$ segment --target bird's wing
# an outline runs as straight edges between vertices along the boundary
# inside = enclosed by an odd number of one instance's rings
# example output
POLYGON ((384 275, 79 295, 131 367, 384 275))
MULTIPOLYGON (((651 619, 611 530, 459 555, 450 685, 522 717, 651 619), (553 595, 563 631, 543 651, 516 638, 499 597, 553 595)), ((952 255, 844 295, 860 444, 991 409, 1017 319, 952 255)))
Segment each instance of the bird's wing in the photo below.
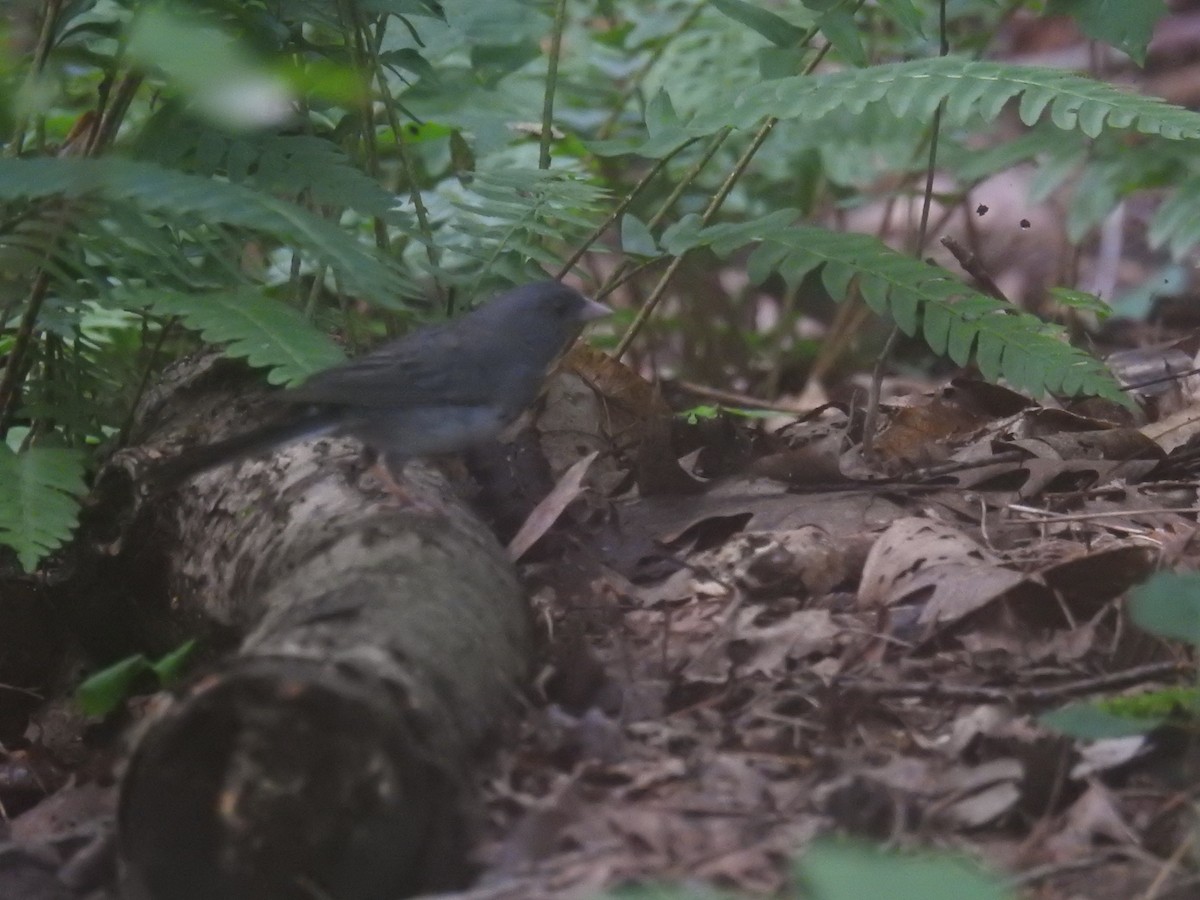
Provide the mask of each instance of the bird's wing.
POLYGON ((452 328, 439 327, 417 332, 361 357, 316 374, 284 395, 289 402, 366 407, 409 407, 427 405, 480 405, 492 402, 495 396, 495 384, 487 371, 489 360, 481 357, 478 350, 466 352, 461 339, 452 328))

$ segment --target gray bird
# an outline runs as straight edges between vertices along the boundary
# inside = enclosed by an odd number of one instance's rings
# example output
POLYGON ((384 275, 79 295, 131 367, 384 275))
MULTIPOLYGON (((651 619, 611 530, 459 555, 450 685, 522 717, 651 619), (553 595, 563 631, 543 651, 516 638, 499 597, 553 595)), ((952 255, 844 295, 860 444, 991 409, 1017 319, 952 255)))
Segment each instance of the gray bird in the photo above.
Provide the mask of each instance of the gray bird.
POLYGON ((351 436, 362 442, 369 453, 395 467, 414 457, 457 452, 494 437, 535 400, 548 369, 587 322, 611 313, 609 308, 554 280, 513 288, 454 321, 418 330, 361 357, 320 372, 279 396, 291 412, 280 422, 181 454, 163 464, 155 474, 158 483, 172 485, 205 470, 297 440, 326 436, 351 436))

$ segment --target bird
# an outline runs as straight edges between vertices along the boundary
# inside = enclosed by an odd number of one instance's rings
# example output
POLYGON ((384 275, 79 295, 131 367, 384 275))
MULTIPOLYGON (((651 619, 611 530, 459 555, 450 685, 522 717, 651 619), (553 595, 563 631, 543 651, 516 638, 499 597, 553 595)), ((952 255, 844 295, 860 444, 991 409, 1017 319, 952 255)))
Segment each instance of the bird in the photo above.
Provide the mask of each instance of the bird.
POLYGON ((350 436, 361 442, 369 457, 378 463, 381 477, 399 496, 404 493, 391 476, 391 467, 401 467, 412 458, 455 453, 492 439, 534 402, 549 369, 588 322, 611 313, 610 308, 559 282, 550 280, 514 287, 453 321, 418 329, 371 352, 319 372, 278 395, 283 411, 278 422, 184 452, 160 464, 152 477, 159 486, 174 487, 204 471, 301 440, 330 436, 350 436))

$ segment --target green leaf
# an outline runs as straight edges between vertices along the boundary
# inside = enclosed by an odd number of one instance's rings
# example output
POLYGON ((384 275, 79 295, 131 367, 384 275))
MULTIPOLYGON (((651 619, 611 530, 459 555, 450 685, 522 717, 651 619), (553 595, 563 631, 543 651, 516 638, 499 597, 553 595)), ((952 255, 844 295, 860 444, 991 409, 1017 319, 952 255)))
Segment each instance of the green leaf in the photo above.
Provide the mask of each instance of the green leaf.
POLYGON ((1131 128, 1177 141, 1200 138, 1200 114, 1152 97, 1134 95, 1103 82, 1059 70, 946 56, 821 74, 797 76, 766 81, 713 100, 685 126, 692 136, 706 136, 728 127, 751 129, 766 116, 815 123, 830 115, 859 114, 876 103, 885 103, 898 115, 916 116, 927 122, 938 105, 945 102, 944 126, 955 127, 996 119, 1012 100, 1019 97, 1021 117, 1030 125, 1048 109, 1051 121, 1060 129, 1078 130, 1093 138, 1103 130, 1131 128))
POLYGON ((1114 713, 1093 702, 1080 702, 1067 705, 1057 710, 1038 716, 1039 723, 1057 731, 1084 740, 1097 740, 1132 736, 1147 733, 1162 723, 1166 716, 1140 719, 1114 713))
MULTIPOLYGON (((145 244, 162 246, 162 250, 137 257, 138 263, 155 267, 148 272, 129 273, 128 279, 145 279, 167 266, 174 283, 194 284, 198 278, 193 268, 181 263, 178 252, 163 235, 156 216, 168 217, 179 228, 189 228, 193 239, 225 244, 204 247, 228 266, 234 229, 251 229, 302 250, 332 267, 344 288, 387 308, 405 308, 400 298, 420 296, 421 292, 396 263, 343 229, 297 205, 246 187, 174 171, 144 162, 113 158, 97 159, 33 158, 29 159, 0 159, 0 200, 42 199, 55 196, 96 201, 101 213, 78 220, 77 229, 129 231, 145 244)), ((96 292, 107 293, 111 288, 111 276, 91 283, 96 292)), ((118 251, 127 263, 128 247, 118 245, 118 251)), ((65 259, 67 269, 75 264, 74 258, 65 259)), ((60 281, 73 282, 64 272, 60 281)), ((0 249, 6 244, 0 234, 0 249)))
POLYGON ((193 639, 185 642, 176 649, 150 664, 160 683, 165 688, 170 688, 180 680, 187 662, 196 648, 197 642, 193 639))
POLYGON ((635 216, 627 212, 622 216, 621 229, 621 248, 624 253, 635 256, 650 257, 658 255, 658 251, 653 236, 645 223, 635 216))
POLYGON ((1147 48, 1157 21, 1167 13, 1165 0, 1049 0, 1046 11, 1048 15, 1067 15, 1075 19, 1088 36, 1111 45, 1127 53, 1140 65, 1145 65, 1147 48))
POLYGON ((839 0, 831 0, 831 3, 821 4, 831 6, 818 20, 821 31, 834 47, 853 65, 861 67, 868 64, 868 55, 862 41, 862 32, 855 20, 853 9, 839 0))
POLYGON ((78 499, 86 490, 83 478, 84 460, 82 454, 72 450, 34 447, 18 454, 5 445, 0 445, 0 543, 15 549, 21 566, 31 572, 41 559, 69 539, 77 523, 79 506, 78 499))
POLYGON ((140 653, 126 658, 94 674, 85 680, 76 691, 75 699, 85 714, 96 716, 104 716, 116 709, 130 693, 137 678, 152 669, 146 657, 140 653))
POLYGON ((819 266, 831 297, 841 300, 851 279, 856 279, 866 304, 875 312, 889 314, 907 334, 924 333, 935 351, 944 352, 961 365, 969 359, 972 349, 983 376, 989 380, 1007 379, 1013 386, 1040 395, 1048 392, 1102 396, 1127 406, 1132 402, 1101 361, 1066 344, 1064 330, 971 289, 947 271, 897 252, 873 237, 791 225, 801 216, 796 210, 780 209, 752 221, 719 225, 697 230, 694 222, 686 228, 683 221, 665 231, 661 242, 672 254, 705 244, 724 257, 753 241, 762 241, 752 254, 747 268, 760 278, 776 270, 793 286, 819 266))
POLYGON ((910 36, 919 37, 924 37, 923 21, 921 14, 911 0, 876 0, 877 5, 883 14, 910 36))
POLYGON ((796 26, 774 13, 757 4, 748 3, 743 0, 711 0, 711 5, 729 18, 750 28, 777 46, 782 48, 795 47, 806 34, 805 29, 796 26))
POLYGON ((1050 293, 1054 300, 1066 307, 1095 314, 1099 320, 1103 321, 1112 315, 1113 311, 1111 306, 1095 295, 1090 293, 1062 287, 1055 287, 1050 289, 1050 293))
POLYGON ((1200 575, 1163 572, 1158 574, 1132 592, 1129 603, 1130 617, 1139 627, 1161 636, 1189 642, 1200 647, 1200 575))
POLYGON ((292 115, 292 98, 285 82, 258 65, 234 37, 194 16, 182 15, 163 4, 147 6, 140 11, 130 28, 126 50, 130 57, 143 65, 161 70, 172 84, 193 102, 197 110, 215 122, 234 128, 249 128, 281 124, 292 115))
POLYGON ((126 296, 123 301, 132 306, 147 305, 162 315, 179 316, 186 327, 197 331, 210 343, 227 345, 224 352, 229 356, 246 359, 251 366, 271 369, 267 379, 273 384, 296 384, 312 374, 344 360, 346 356, 337 345, 293 308, 253 290, 242 290, 199 294, 152 292, 126 296))
POLYGON ((998 880, 964 861, 948 856, 889 854, 870 846, 829 841, 820 841, 813 844, 798 864, 796 870, 798 880, 804 887, 806 900, 864 900, 868 898, 886 898, 890 900, 1006 900, 1009 896, 998 880))

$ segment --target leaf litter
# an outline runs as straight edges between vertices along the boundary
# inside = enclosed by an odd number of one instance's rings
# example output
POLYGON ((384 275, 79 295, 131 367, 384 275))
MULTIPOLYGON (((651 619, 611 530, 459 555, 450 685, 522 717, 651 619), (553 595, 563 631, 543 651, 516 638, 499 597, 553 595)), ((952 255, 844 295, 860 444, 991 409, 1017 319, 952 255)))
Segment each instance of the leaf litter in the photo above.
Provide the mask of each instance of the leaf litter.
MULTIPOLYGON (((1150 885, 1188 838, 1191 821, 1177 781, 1196 745, 1162 732, 1090 742, 1063 736, 1037 718, 1077 698, 1138 693, 1195 677, 1179 647, 1136 629, 1124 611, 1123 594, 1160 566, 1194 563, 1197 502, 1189 444, 1175 445, 1152 428, 1039 406, 1005 389, 961 379, 926 397, 909 398, 889 408, 875 460, 864 460, 852 416, 834 408, 778 429, 670 422, 653 392, 622 392, 619 435, 603 411, 570 424, 605 440, 551 442, 546 453, 559 473, 600 448, 600 458, 555 510, 556 523, 526 557, 548 648, 535 706, 486 787, 491 816, 480 859, 486 877, 467 897, 583 897, 628 882, 672 882, 758 895, 779 892, 792 883, 790 862, 818 834, 848 834, 900 847, 954 847, 1008 874, 1024 896, 1107 896, 1150 885), (645 491, 646 473, 676 473, 645 491), (696 433, 725 436, 696 446, 696 433)), ((605 410, 602 391, 632 376, 605 365, 602 389, 582 361, 573 376, 600 396, 589 408, 605 410)))

